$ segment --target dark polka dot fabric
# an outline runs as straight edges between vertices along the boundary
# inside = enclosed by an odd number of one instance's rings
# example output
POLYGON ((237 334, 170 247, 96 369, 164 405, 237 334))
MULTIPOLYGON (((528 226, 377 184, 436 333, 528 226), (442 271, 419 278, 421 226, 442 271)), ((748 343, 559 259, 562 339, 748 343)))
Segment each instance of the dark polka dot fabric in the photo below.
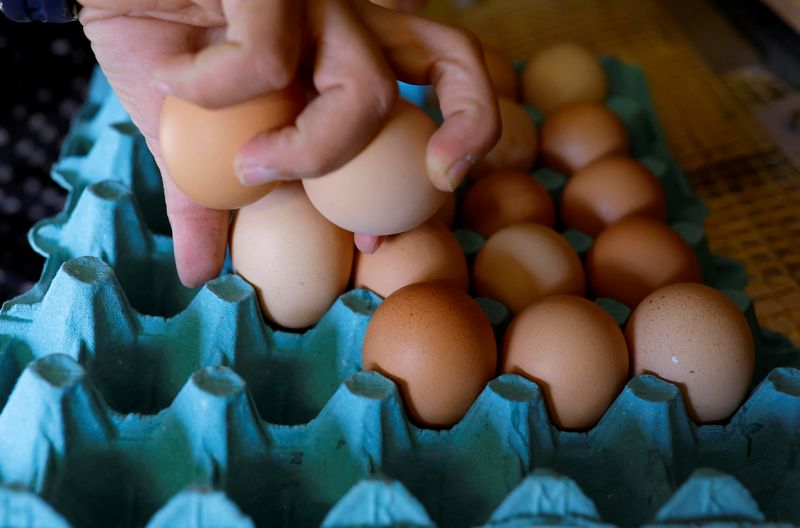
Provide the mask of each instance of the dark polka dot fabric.
POLYGON ((27 232, 36 221, 60 212, 64 202, 66 191, 50 180, 50 166, 58 159, 60 144, 67 132, 73 115, 82 103, 94 63, 92 52, 79 24, 22 24, 11 22, 0 14, 0 106, 0 242, 0 303, 31 288, 38 279, 45 261, 28 246, 27 232))

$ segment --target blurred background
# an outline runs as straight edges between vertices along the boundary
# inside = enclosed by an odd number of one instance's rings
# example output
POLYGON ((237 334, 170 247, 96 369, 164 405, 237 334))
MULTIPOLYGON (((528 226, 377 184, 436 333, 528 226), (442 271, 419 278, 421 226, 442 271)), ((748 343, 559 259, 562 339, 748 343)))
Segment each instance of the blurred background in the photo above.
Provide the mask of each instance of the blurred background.
MULTIPOLYGON (((596 53, 612 54, 643 69, 649 81, 655 106, 674 156, 687 172, 696 192, 706 200, 712 212, 706 226, 713 251, 746 262, 750 276, 749 294, 754 298, 759 319, 768 328, 784 333, 800 344, 800 105, 800 0, 431 0, 422 14, 473 30, 481 40, 513 58, 525 59, 542 47, 568 40, 582 43, 596 53)), ((79 25, 12 24, 0 16, 0 68, 4 79, 0 112, 0 302, 27 290, 38 278, 44 261, 27 244, 26 233, 34 222, 60 211, 65 192, 49 179, 49 167, 58 157, 60 143, 68 128, 71 117, 83 100, 94 58, 79 25)))

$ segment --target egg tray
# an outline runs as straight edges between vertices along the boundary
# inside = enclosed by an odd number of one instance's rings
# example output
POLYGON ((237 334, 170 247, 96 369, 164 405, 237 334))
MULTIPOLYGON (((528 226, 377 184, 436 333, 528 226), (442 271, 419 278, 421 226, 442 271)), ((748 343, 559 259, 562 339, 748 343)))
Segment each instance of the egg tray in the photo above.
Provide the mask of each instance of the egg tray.
MULTIPOLYGON (((771 526, 800 524, 800 474, 796 467, 800 436, 800 374, 797 351, 782 337, 758 327, 750 300, 741 290, 747 277, 741 265, 710 253, 700 224, 706 213, 667 151, 640 70, 611 58, 602 59, 611 80, 609 106, 619 113, 633 136, 634 154, 652 166, 667 191, 671 220, 699 254, 705 281, 726 291, 747 316, 757 342, 756 388, 727 425, 695 426, 688 418, 676 386, 649 375, 632 378, 596 427, 585 433, 559 431, 550 424, 538 386, 516 375, 503 375, 490 382, 459 424, 446 431, 419 429, 407 420, 395 385, 378 373, 361 372, 361 346, 366 326, 381 299, 363 289, 344 293, 316 326, 301 334, 275 330, 264 324, 251 286, 235 275, 225 274, 196 290, 181 287, 176 275, 158 172, 141 138, 99 72, 53 170, 53 177, 70 192, 63 212, 31 229, 31 246, 47 258, 39 283, 29 292, 4 304, 0 314, 0 525, 20 527, 329 526, 527 526, 688 525, 771 526)), ((508 312, 495 301, 479 299, 498 329, 508 322, 508 312)), ((534 174, 557 196, 563 176, 543 169, 534 174)), ((615 301, 597 299, 622 325, 631 311, 615 301)), ((468 256, 482 243, 474 232, 458 231, 468 256)), ((583 253, 592 239, 577 231, 564 234, 583 253)))

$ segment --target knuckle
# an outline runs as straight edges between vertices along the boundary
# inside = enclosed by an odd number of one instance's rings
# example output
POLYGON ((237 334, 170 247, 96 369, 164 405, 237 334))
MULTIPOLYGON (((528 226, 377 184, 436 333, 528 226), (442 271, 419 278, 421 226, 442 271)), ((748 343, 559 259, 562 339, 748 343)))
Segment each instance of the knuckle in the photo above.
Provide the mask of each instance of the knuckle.
POLYGON ((396 100, 398 95, 398 91, 397 84, 394 80, 387 77, 381 76, 375 80, 372 84, 371 94, 375 104, 377 111, 381 117, 387 114, 396 100))
POLYGON ((299 167, 298 166, 301 178, 316 177, 327 174, 335 170, 339 165, 335 163, 335 159, 332 153, 325 152, 319 149, 315 155, 307 157, 299 167))
POLYGON ((256 54, 252 62, 255 70, 253 74, 266 85, 276 90, 286 88, 293 80, 295 73, 295 69, 292 60, 284 54, 256 54))
POLYGON ((473 60, 481 60, 482 54, 482 44, 476 35, 472 32, 463 28, 452 28, 451 38, 453 42, 453 46, 458 49, 458 54, 466 54, 473 60))
POLYGON ((205 108, 213 109, 219 106, 217 95, 217 89, 215 85, 209 82, 189 82, 186 87, 186 94, 189 100, 195 104, 205 108))

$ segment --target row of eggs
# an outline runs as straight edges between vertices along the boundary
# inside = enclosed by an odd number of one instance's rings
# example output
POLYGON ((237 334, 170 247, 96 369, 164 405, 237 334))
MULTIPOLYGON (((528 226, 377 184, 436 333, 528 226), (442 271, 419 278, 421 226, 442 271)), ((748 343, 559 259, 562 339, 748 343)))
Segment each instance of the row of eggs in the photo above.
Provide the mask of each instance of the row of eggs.
POLYGON ((540 386, 550 419, 559 429, 585 430, 594 426, 617 396, 630 375, 653 374, 676 384, 681 390, 688 415, 698 423, 715 423, 729 418, 745 399, 754 370, 754 345, 747 322, 734 303, 719 291, 698 283, 679 283, 666 286, 649 295, 634 311, 623 332, 606 310, 582 297, 562 294, 543 297, 516 315, 502 336, 499 355, 489 320, 472 298, 454 287, 432 282, 408 285, 390 295, 376 311, 367 329, 362 352, 364 368, 381 372, 397 384, 410 417, 425 427, 448 427, 458 422, 485 386, 498 373, 518 374, 536 382, 540 386))
MULTIPOLYGON (((364 367, 378 370, 397 382, 411 417, 426 426, 445 427, 457 422, 487 381, 498 372, 497 341, 485 315, 465 292, 472 292, 502 301, 516 316, 503 337, 499 372, 516 372, 540 383, 553 423, 568 429, 584 429, 595 424, 631 373, 653 372, 681 385, 690 415, 698 421, 724 420, 742 401, 754 369, 752 337, 741 313, 721 294, 699 284, 700 269, 688 244, 666 224, 666 205, 660 184, 644 166, 628 156, 630 148, 624 125, 601 101, 608 86, 601 68, 585 50, 569 45, 547 50, 529 63, 522 80, 524 95, 548 116, 538 133, 524 107, 511 97, 498 96, 503 133, 497 145, 471 172, 472 183, 456 214, 453 195, 433 188, 425 169, 425 148, 436 126, 422 110, 399 100, 368 147, 347 164, 327 176, 278 186, 243 187, 236 179, 231 162, 239 145, 261 130, 289 125, 304 105, 296 87, 224 110, 208 111, 169 97, 162 112, 161 140, 165 161, 175 182, 193 199, 211 208, 236 209, 230 239, 233 268, 255 287, 265 316, 279 326, 297 329, 313 325, 351 282, 387 298, 370 322, 364 347, 364 367), (550 194, 526 173, 538 160, 570 177, 559 204, 560 224, 597 237, 583 267, 573 247, 552 228, 558 223, 550 194), (457 239, 433 215, 458 216, 460 224, 487 237, 470 270, 457 239), (586 293, 586 276, 593 295, 615 298, 636 309, 627 326, 627 343, 616 323, 600 307, 580 297, 586 293), (391 236, 373 255, 354 254, 351 232, 391 236), (186 151, 185 138, 201 130, 212 131, 186 151), (673 307, 699 298, 694 309, 673 307), (689 339, 684 348, 675 348, 676 337, 689 339)), ((509 62, 492 61, 487 51, 487 66, 498 92, 517 97, 519 81, 509 62)))

